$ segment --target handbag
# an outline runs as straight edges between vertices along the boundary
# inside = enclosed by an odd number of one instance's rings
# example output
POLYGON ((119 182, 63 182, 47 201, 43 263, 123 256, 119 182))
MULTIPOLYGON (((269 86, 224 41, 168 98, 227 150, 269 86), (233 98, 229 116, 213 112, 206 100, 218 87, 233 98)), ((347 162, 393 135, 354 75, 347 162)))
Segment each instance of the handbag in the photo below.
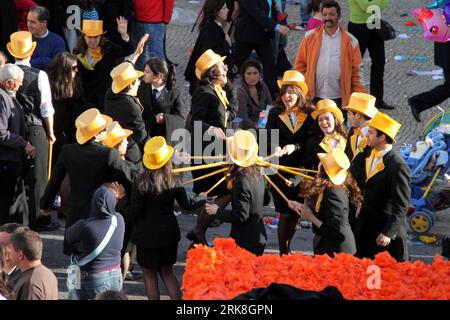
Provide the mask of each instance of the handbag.
POLYGON ((67 269, 67 286, 68 290, 79 289, 81 288, 81 273, 80 268, 88 263, 97 257, 103 250, 106 246, 110 240, 112 236, 117 225, 117 220, 116 216, 112 216, 111 223, 109 228, 104 238, 94 251, 88 255, 84 257, 81 261, 77 262, 75 257, 71 254, 70 263, 67 269))
POLYGON ((386 21, 382 19, 380 19, 380 27, 381 28, 377 29, 379 35, 382 40, 386 41, 391 40, 396 38, 396 31, 391 24, 390 24, 386 21))

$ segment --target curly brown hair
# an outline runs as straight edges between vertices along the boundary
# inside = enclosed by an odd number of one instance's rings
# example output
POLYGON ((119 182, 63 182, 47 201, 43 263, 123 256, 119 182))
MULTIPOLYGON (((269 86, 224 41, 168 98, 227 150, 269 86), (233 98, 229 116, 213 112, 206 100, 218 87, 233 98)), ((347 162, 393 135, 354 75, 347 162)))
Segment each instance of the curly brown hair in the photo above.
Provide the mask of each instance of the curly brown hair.
POLYGON ((314 109, 310 97, 304 94, 298 86, 294 85, 283 85, 280 89, 280 93, 275 102, 275 107, 279 108, 283 110, 285 109, 284 103, 281 99, 282 96, 286 93, 288 89, 293 89, 294 92, 298 97, 297 103, 295 107, 297 107, 302 111, 307 114, 313 113, 314 109))
MULTIPOLYGON (((314 208, 319 195, 327 189, 336 186, 328 177, 324 169, 319 171, 314 179, 305 181, 300 185, 300 191, 299 196, 305 198, 306 203, 312 208, 314 208)), ((356 180, 352 176, 349 171, 347 177, 343 184, 340 185, 345 191, 348 196, 350 201, 355 207, 359 207, 361 204, 363 199, 362 196, 361 191, 357 185, 356 180)))

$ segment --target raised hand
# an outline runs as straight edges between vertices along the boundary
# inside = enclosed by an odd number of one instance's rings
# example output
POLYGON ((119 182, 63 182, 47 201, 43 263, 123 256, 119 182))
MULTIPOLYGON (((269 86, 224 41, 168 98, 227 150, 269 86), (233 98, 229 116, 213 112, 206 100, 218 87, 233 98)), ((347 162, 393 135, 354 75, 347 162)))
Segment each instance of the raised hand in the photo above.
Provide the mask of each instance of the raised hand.
POLYGON ((118 33, 122 36, 126 36, 128 33, 128 21, 122 16, 118 17, 120 18, 116 18, 117 25, 117 29, 118 33))

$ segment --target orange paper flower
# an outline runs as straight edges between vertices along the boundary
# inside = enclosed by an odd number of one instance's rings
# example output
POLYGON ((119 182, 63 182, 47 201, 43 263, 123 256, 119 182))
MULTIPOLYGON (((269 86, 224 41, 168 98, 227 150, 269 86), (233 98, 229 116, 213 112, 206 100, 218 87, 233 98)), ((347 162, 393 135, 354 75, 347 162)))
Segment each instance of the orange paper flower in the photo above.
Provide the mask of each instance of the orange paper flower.
POLYGON ((374 260, 366 259, 360 259, 348 254, 335 254, 334 259, 326 255, 321 255, 313 257, 297 253, 293 255, 281 257, 277 254, 269 254, 257 256, 237 246, 233 239, 222 239, 214 239, 214 247, 197 246, 188 252, 186 269, 183 279, 184 298, 188 300, 197 299, 231 299, 238 295, 256 288, 266 287, 274 282, 288 284, 302 289, 319 291, 330 285, 338 288, 346 299, 356 300, 371 299, 391 300, 396 299, 450 299, 450 262, 437 255, 432 265, 428 265, 420 261, 398 263, 386 252, 378 254, 374 260), (379 289, 374 289, 368 286, 368 280, 374 273, 368 272, 374 268, 379 270, 379 276, 380 285, 379 289))

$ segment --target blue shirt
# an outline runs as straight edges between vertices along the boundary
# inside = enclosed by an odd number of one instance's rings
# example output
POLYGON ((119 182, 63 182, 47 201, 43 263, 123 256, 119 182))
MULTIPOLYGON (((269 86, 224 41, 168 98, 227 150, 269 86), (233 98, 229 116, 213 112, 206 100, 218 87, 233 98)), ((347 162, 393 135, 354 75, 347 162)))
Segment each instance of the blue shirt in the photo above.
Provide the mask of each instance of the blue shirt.
POLYGON ((49 65, 52 59, 57 55, 62 52, 66 51, 66 46, 64 41, 61 37, 54 33, 47 30, 47 33, 42 37, 37 37, 33 35, 33 40, 37 43, 35 51, 33 53, 31 60, 31 66, 41 70, 45 70, 49 65))

